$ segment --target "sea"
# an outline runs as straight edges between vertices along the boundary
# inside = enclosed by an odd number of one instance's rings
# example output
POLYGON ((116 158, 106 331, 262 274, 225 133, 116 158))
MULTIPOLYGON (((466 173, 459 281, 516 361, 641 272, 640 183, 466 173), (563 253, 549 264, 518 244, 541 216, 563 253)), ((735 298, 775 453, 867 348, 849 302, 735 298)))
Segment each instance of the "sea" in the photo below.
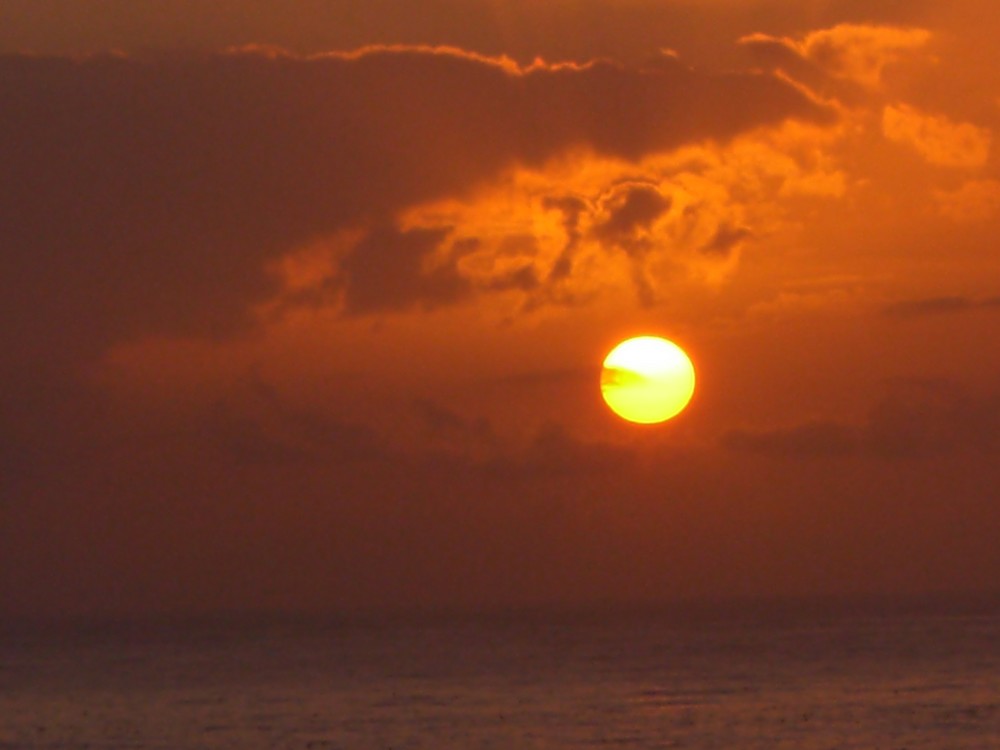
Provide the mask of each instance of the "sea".
POLYGON ((610 748, 663 748, 699 750, 953 750, 1000 748, 1000 608, 993 606, 821 606, 798 603, 685 607, 364 618, 201 621, 48 627, 5 627, 0 638, 0 749, 243 750, 286 748, 305 750, 490 750, 610 748))

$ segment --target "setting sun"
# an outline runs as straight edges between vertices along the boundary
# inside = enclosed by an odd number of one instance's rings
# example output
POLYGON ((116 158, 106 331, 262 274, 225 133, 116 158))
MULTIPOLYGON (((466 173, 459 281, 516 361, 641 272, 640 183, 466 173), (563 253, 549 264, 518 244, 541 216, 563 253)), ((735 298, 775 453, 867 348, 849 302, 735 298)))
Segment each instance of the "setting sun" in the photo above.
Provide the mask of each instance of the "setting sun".
POLYGON ((601 391, 605 402, 619 416, 634 423, 651 424, 665 421, 677 415, 687 406, 694 392, 695 374, 691 361, 682 349, 668 340, 653 336, 641 336, 621 342, 605 357, 601 378, 601 391))

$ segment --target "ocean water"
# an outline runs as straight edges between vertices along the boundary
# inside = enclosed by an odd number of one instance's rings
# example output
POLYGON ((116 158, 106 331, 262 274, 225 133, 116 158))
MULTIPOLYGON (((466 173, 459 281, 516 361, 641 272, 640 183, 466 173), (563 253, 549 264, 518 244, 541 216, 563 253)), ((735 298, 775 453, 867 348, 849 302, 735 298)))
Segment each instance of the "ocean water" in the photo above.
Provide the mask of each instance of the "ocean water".
POLYGON ((748 615, 735 610, 681 618, 675 613, 556 615, 402 622, 225 625, 209 624, 4 634, 0 646, 0 749, 23 748, 231 749, 300 748, 304 750, 609 748, 941 750, 1000 748, 1000 613, 803 614, 785 611, 748 615))

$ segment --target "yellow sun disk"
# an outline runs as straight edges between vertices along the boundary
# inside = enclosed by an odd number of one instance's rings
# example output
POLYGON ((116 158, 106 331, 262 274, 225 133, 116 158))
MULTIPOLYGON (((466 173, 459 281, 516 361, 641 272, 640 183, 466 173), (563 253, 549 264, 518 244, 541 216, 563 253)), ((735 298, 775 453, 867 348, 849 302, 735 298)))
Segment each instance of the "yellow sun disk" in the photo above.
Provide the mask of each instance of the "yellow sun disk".
POLYGON ((651 336, 643 336, 624 341, 612 350, 605 359, 601 379, 602 396, 612 411, 628 421, 645 424, 659 423, 676 416, 686 407, 693 395, 695 383, 694 369, 690 360, 680 347, 665 339, 651 336))

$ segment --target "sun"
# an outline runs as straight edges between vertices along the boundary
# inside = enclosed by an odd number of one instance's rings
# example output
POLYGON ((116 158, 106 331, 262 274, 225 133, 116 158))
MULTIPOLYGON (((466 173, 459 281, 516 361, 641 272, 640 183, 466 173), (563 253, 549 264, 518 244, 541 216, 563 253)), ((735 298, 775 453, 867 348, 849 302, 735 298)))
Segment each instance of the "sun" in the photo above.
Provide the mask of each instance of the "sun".
POLYGON ((620 342, 605 358, 601 376, 601 392, 606 403, 617 415, 628 421, 644 424, 660 423, 678 415, 690 403, 695 387, 695 372, 691 360, 681 348, 672 342, 656 336, 640 336, 620 342))

